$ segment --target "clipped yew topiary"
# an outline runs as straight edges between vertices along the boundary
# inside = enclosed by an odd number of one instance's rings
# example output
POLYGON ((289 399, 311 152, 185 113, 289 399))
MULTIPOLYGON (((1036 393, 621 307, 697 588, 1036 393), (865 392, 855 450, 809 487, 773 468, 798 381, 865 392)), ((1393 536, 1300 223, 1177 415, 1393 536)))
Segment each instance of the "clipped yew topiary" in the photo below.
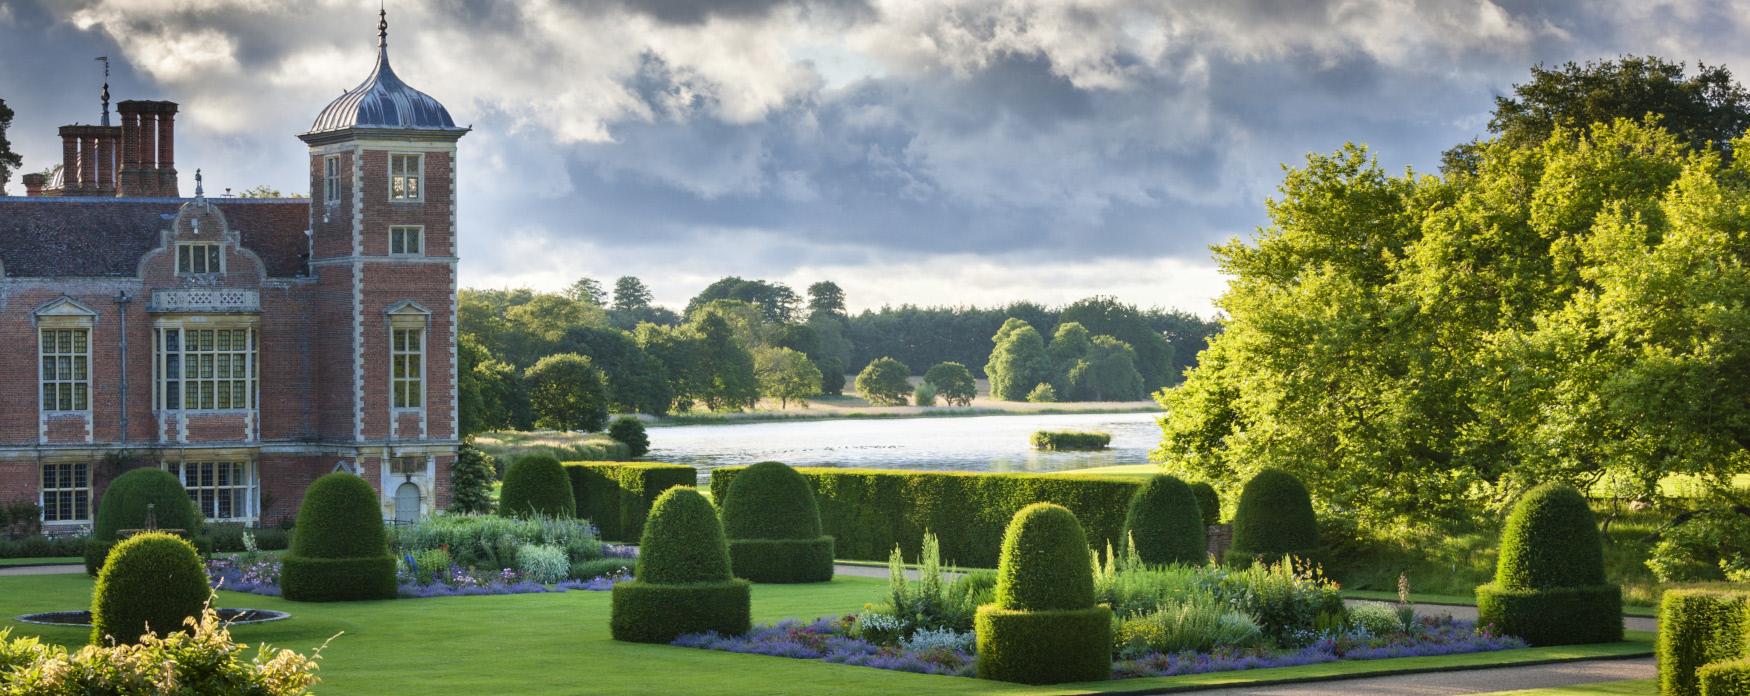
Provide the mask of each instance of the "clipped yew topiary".
POLYGON ((295 601, 336 601, 386 599, 396 597, 395 561, 389 554, 377 495, 367 482, 352 473, 336 472, 319 478, 307 489, 297 516, 290 550, 282 559, 280 583, 283 597, 295 601))
POLYGON ((1592 511, 1583 496, 1569 485, 1547 484, 1530 490, 1514 507, 1503 530, 1495 581, 1478 587, 1476 593, 1480 625, 1492 625, 1503 634, 1518 636, 1533 646, 1614 642, 1623 639, 1620 586, 1606 584, 1601 540, 1592 511))
POLYGON ((730 485, 722 503, 722 522, 728 541, 733 574, 737 577, 760 583, 806 583, 830 581, 833 577, 834 537, 822 534, 819 511, 808 481, 789 466, 776 462, 762 462, 741 471, 730 485))
POLYGON ((1743 658, 1704 665, 1699 671, 1699 696, 1750 696, 1750 658, 1743 658))
POLYGON ((141 468, 129 471, 112 480, 100 500, 85 552, 86 572, 95 577, 104 564, 107 555, 116 543, 118 531, 145 528, 149 509, 158 529, 183 531, 191 539, 200 531, 203 519, 186 490, 175 475, 157 468, 141 468))
POLYGON ((1698 589, 1690 590, 1672 589, 1663 594, 1659 613, 1657 645, 1660 693, 1666 696, 1695 696, 1700 693, 1699 669, 1711 663, 1750 656, 1750 593, 1698 589))
POLYGON ((610 631, 615 640, 664 644, 683 634, 712 631, 727 635, 744 634, 750 627, 750 583, 732 576, 728 550, 718 513, 698 490, 677 485, 658 497, 645 524, 634 580, 617 584, 612 589, 610 631))
POLYGON ((505 472, 500 494, 499 510, 502 515, 522 517, 543 516, 568 518, 576 515, 576 503, 569 478, 562 464, 553 456, 533 454, 518 457, 505 472))
POLYGON ((1103 680, 1111 675, 1111 610, 1095 604, 1087 540, 1078 520, 1066 507, 1039 502, 1021 509, 1010 521, 1002 544, 994 602, 978 608, 975 619, 977 673, 980 678, 1034 684, 1103 680))
POLYGON ((1228 564, 1244 567, 1256 562, 1274 562, 1287 555, 1304 556, 1310 554, 1317 545, 1317 522, 1306 487, 1297 477, 1285 471, 1267 468, 1258 472, 1243 488, 1232 521, 1232 544, 1224 559, 1228 564))
POLYGON ((135 535, 114 545, 100 572, 92 596, 92 644, 135 644, 143 635, 154 632, 161 636, 185 630, 184 620, 199 615, 211 594, 204 565, 195 549, 189 542, 168 533, 149 532, 135 535))
POLYGON ((1178 478, 1167 475, 1156 475, 1143 484, 1131 500, 1126 519, 1127 539, 1143 562, 1150 564, 1179 564, 1200 565, 1208 559, 1207 534, 1199 504, 1191 487, 1178 478))
POLYGON ((1206 527, 1220 524, 1220 499, 1218 493, 1212 485, 1206 482, 1197 482, 1189 485, 1197 500, 1203 523, 1206 527))

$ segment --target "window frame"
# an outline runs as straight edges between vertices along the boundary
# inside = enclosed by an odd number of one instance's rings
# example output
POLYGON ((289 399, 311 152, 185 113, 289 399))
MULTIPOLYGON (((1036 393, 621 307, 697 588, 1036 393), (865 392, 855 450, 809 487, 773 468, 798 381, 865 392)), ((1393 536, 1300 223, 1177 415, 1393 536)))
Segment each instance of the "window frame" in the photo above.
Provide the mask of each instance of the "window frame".
MULTIPOLYGON (((61 462, 43 462, 38 467, 39 476, 38 487, 38 503, 41 514, 41 520, 44 525, 64 525, 89 524, 92 520, 92 466, 91 462, 69 461, 61 462), (48 472, 51 467, 66 467, 69 472, 76 471, 83 475, 83 486, 71 486, 59 485, 50 489, 48 472), (68 518, 60 518, 58 514, 63 506, 63 500, 58 494, 70 493, 74 496, 66 499, 76 511, 79 506, 75 503, 82 498, 84 511, 84 517, 68 518), (56 494, 55 504, 51 506, 50 499, 51 494, 56 494), (51 519, 51 511, 56 512, 55 519, 51 519)), ((57 483, 64 482, 65 478, 57 476, 57 483)))
POLYGON ((336 155, 328 155, 323 158, 323 192, 325 205, 337 205, 341 196, 341 176, 340 157, 336 155))
POLYGON ((411 203, 424 201, 425 186, 424 167, 424 153, 411 152, 389 152, 388 157, 388 184, 386 193, 389 201, 395 203, 411 203), (413 172, 397 171, 397 162, 404 158, 410 158, 414 164, 413 172), (402 190, 406 190, 405 181, 412 181, 413 195, 397 195, 397 183, 403 183, 402 190))
MULTIPOLYGON (((175 243, 175 275, 183 277, 199 277, 223 275, 225 263, 222 243, 210 241, 180 241, 175 243), (191 250, 200 246, 207 250, 202 256, 203 264, 209 266, 209 270, 199 271, 185 268, 184 257, 184 250, 191 250)), ((191 266, 195 257, 192 252, 188 255, 191 266)))
POLYGON ((251 523, 259 520, 261 487, 257 461, 251 459, 213 459, 215 460, 162 461, 160 468, 176 476, 205 520, 209 522, 230 523, 251 523), (233 515, 229 517, 216 517, 221 492, 241 493, 242 515, 236 514, 237 497, 231 498, 233 515), (238 468, 232 473, 231 482, 224 484, 217 483, 221 466, 238 468), (204 469, 211 472, 204 481, 197 473, 195 484, 189 483, 190 466, 198 472, 204 469), (202 501, 202 494, 210 494, 210 498, 202 501))
POLYGON ((198 326, 191 327, 180 324, 162 324, 154 327, 152 348, 154 411, 209 412, 245 412, 259 408, 260 361, 260 337, 258 327, 251 325, 198 326), (192 384, 197 398, 206 393, 201 384, 212 384, 210 407, 188 407, 192 384), (243 334, 244 348, 219 349, 220 332, 227 332, 233 342, 238 334, 243 334), (188 348, 190 335, 197 332, 213 332, 212 348, 203 348, 198 337, 195 349, 188 348), (219 391, 225 385, 227 399, 232 405, 220 407, 219 391), (218 377, 220 362, 227 362, 229 376, 218 377), (238 386, 242 388, 243 405, 235 405, 238 386), (175 332, 176 350, 169 349, 171 332, 175 332), (205 369, 203 356, 211 356, 211 370, 205 369), (199 373, 189 375, 191 356, 199 373), (236 364, 239 358, 243 363, 240 369, 236 364))
POLYGON ((390 406, 394 412, 415 412, 424 410, 426 405, 426 337, 427 331, 425 326, 398 325, 391 323, 390 328, 390 343, 389 347, 390 365, 390 406), (410 376, 402 370, 404 364, 412 366, 418 372, 410 376), (413 334, 412 346, 401 339, 404 334, 413 334))
POLYGON ((38 327, 39 409, 42 414, 88 414, 92 412, 91 393, 91 357, 92 347, 90 326, 59 326, 43 325, 38 327), (54 339, 56 349, 54 353, 48 350, 48 336, 63 333, 82 335, 77 351, 59 351, 59 338, 54 339), (66 397, 72 404, 83 400, 83 408, 62 408, 60 390, 58 386, 68 389, 66 397), (61 358, 69 361, 69 369, 75 376, 61 377, 58 365, 61 358), (51 376, 48 362, 51 358, 56 360, 55 374, 51 376), (52 406, 49 390, 56 387, 52 406))
POLYGON ((425 255, 424 225, 391 225, 389 229, 388 252, 390 256, 405 257, 419 257, 425 255), (404 243, 401 251, 396 251, 396 245, 398 233, 404 234, 411 233, 416 248, 412 251, 407 251, 404 243))

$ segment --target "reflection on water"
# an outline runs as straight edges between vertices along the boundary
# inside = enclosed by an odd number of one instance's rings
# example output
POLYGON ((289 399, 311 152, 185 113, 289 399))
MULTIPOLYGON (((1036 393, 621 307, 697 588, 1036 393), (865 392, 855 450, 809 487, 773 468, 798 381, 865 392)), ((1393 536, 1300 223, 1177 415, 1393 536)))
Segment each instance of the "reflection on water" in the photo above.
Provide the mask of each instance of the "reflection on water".
POLYGON ((701 479, 708 479, 710 468, 774 460, 797 466, 823 466, 964 471, 1053 471, 1148 462, 1148 451, 1158 443, 1160 435, 1155 413, 1037 415, 808 421, 662 427, 649 430, 653 448, 646 459, 692 465, 701 469, 701 479), (1093 430, 1112 434, 1111 449, 1099 452, 1041 452, 1031 449, 1028 437, 1036 430, 1093 430))

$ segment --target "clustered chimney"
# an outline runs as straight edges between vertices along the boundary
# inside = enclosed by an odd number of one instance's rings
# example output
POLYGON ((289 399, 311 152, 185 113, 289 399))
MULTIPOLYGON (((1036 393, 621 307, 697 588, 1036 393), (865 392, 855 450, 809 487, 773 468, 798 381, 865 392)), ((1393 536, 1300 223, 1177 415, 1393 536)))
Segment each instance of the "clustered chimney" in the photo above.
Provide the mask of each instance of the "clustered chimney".
POLYGON ((68 125, 58 129, 63 143, 62 185, 59 190, 49 189, 43 176, 25 177, 26 195, 157 197, 179 197, 179 190, 174 163, 174 119, 178 104, 168 101, 127 100, 116 104, 122 125, 68 125))

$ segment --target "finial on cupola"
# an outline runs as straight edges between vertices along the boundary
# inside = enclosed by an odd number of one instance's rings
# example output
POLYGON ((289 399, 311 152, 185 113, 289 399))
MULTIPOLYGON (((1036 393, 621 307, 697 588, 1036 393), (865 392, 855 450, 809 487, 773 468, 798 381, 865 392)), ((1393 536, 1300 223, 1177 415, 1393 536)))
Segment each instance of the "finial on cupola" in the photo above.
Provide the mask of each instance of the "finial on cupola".
POLYGON ((109 58, 106 56, 99 56, 94 59, 102 62, 104 67, 104 80, 101 91, 102 111, 100 125, 107 127, 111 125, 109 108, 110 96, 108 80, 109 76, 109 58))
POLYGON ((203 176, 200 168, 197 168, 194 176, 196 185, 195 192, 195 196, 197 200, 204 200, 203 176))
POLYGON ((379 29, 379 48, 386 48, 387 25, 386 16, 386 10, 380 4, 378 31, 379 29))

